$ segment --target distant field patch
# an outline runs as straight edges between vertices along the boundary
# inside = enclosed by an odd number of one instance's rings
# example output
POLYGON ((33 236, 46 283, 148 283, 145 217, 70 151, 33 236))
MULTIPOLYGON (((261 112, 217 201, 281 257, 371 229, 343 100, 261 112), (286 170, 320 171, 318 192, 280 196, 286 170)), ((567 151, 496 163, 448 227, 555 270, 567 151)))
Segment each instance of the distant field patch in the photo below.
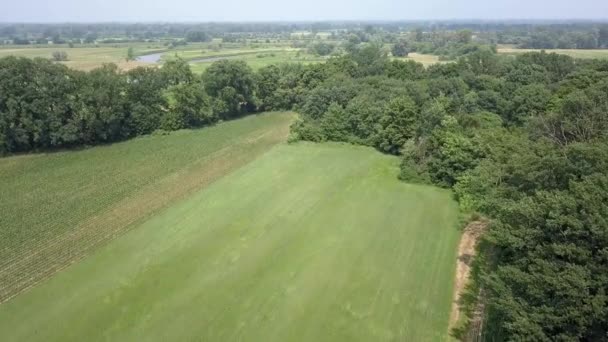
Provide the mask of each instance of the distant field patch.
POLYGON ((194 192, 254 159, 285 139, 293 115, 288 113, 268 113, 228 122, 204 129, 179 131, 166 136, 147 136, 120 143, 77 151, 71 151, 0 158, 0 276, 0 302, 35 284, 80 258, 153 213, 194 192))
MULTIPOLYGON (((567 55, 574 58, 589 59, 608 59, 608 49, 546 49, 545 51, 548 53, 555 53, 560 54, 567 55)), ((543 50, 539 49, 521 49, 510 47, 499 47, 497 50, 499 54, 514 55, 522 54, 529 52, 539 52, 543 50)))
MULTIPOLYGON (((372 149, 339 144, 278 145, 266 154, 177 204, 164 210, 101 249, 96 253, 37 287, 0 306, 0 330, 5 341, 77 341, 88 340, 135 341, 438 341, 447 340, 456 250, 460 233, 457 228, 458 207, 447 190, 401 183, 397 179, 399 158, 383 155, 372 149)), ((132 171, 137 175, 163 161, 155 159, 147 167, 132 171)), ((172 159, 166 153, 162 160, 172 159)), ((206 148, 201 144, 191 149, 206 148)), ((49 173, 39 168, 38 174, 49 173)))
POLYGON ((134 44, 130 45, 120 44, 105 44, 98 47, 91 46, 70 48, 66 45, 60 45, 40 47, 19 47, 13 46, 0 48, 0 57, 11 56, 18 56, 32 58, 45 58, 50 59, 54 51, 62 51, 67 53, 68 57, 68 61, 61 63, 78 70, 90 70, 99 67, 105 63, 115 63, 121 68, 127 70, 138 66, 147 65, 146 63, 141 63, 133 61, 126 61, 127 54, 129 46, 133 46, 135 54, 143 54, 163 48, 162 46, 151 44, 134 44))
POLYGON ((226 55, 219 57, 215 57, 209 56, 205 57, 201 60, 190 62, 190 66, 193 72, 197 73, 201 73, 209 67, 214 62, 220 59, 240 60, 244 61, 254 70, 258 70, 263 67, 274 64, 287 63, 295 63, 308 64, 324 62, 326 58, 316 56, 302 52, 289 50, 281 51, 262 51, 264 50, 248 53, 244 53, 232 55, 226 55), (207 61, 203 59, 208 58, 207 61))
POLYGON ((427 66, 439 63, 447 63, 447 61, 441 61, 439 60, 439 56, 426 54, 413 53, 409 53, 407 57, 393 57, 393 59, 406 61, 408 60, 412 60, 419 63, 424 64, 422 65, 427 66))

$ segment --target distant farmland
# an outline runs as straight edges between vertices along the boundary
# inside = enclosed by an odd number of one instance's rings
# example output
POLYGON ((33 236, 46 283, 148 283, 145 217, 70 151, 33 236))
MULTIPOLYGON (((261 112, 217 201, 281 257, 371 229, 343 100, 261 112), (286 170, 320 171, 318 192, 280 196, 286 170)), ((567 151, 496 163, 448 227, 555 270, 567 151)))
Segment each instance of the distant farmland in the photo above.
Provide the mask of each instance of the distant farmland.
MULTIPOLYGON (((448 191, 432 187, 404 184, 396 179, 399 160, 368 148, 337 144, 279 145, 252 162, 181 201, 160 211, 87 258, 42 284, 0 306, 0 330, 5 341, 158 340, 257 341, 434 341, 447 339, 456 249, 460 233, 457 227, 458 208, 448 191)), ((123 155, 125 163, 150 145, 165 146, 173 137, 150 138, 146 145, 130 142, 111 152, 114 147, 99 147, 98 158, 123 155)), ((240 143, 264 134, 249 133, 283 122, 275 115, 243 120, 260 127, 238 133, 240 143)), ((203 149, 221 136, 222 129, 235 135, 242 126, 239 120, 214 128, 218 137, 195 147, 182 143, 190 150, 203 149)), ((16 158, 3 161, 3 173, 14 172, 20 163, 36 163, 16 158)), ((146 163, 132 174, 145 174, 162 165, 160 160, 138 163, 146 163)), ((70 173, 75 164, 49 161, 59 172, 70 173)), ((247 151, 247 146, 237 144, 237 148, 226 150, 226 155, 237 157, 247 151)), ((32 164, 29 173, 33 177, 41 165, 32 164)), ((202 168, 193 166, 183 171, 189 175, 202 168)), ((266 148, 258 147, 246 154, 259 154, 266 148)), ((84 179, 81 186, 84 193, 91 179, 84 179)), ((195 139, 192 132, 185 132, 184 140, 195 139)), ((99 182, 112 189, 110 178, 99 182)), ((168 176, 167 182, 183 182, 168 176)))

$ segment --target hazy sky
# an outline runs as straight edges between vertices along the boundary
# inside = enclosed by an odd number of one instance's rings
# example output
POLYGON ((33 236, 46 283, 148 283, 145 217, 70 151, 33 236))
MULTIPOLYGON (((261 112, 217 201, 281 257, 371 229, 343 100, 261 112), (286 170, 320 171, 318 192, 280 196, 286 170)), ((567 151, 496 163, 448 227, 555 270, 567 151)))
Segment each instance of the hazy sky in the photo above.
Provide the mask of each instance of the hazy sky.
POLYGON ((372 19, 378 20, 421 19, 538 19, 608 19, 608 0, 410 0, 224 0, 0 0, 0 22, 47 22, 136 21, 253 21, 326 20, 337 19, 360 20, 372 19))

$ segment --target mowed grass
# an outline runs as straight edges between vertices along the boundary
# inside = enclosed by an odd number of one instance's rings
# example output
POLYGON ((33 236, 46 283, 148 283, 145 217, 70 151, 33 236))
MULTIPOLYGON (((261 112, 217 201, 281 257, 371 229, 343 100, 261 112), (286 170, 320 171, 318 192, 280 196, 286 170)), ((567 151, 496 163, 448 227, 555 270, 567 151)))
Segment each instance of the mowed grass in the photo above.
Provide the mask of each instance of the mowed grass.
POLYGON ((451 304, 456 248, 459 237, 457 226, 458 210, 448 191, 431 187, 405 184, 397 180, 398 160, 368 148, 337 144, 278 145, 266 154, 177 204, 166 209, 45 283, 0 306, 0 329, 4 341, 320 341, 439 341, 448 339, 447 327, 451 304))
POLYGON ((0 263, 0 303, 51 275, 84 256, 155 212, 192 193, 251 161, 285 139, 294 115, 289 113, 267 113, 223 123, 203 129, 178 131, 166 136, 145 136, 125 142, 82 150, 8 157, 0 159, 0 263))

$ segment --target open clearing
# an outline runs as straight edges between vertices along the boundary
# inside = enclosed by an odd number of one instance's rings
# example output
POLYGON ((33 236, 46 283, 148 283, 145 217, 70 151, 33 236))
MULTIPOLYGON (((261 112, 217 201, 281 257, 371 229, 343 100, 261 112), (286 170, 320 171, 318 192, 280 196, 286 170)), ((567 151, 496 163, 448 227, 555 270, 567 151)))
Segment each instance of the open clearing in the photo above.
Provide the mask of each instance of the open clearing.
MULTIPOLYGON (((460 233, 458 229, 458 207, 447 190, 402 183, 397 180, 399 158, 383 155, 372 149, 340 144, 278 145, 261 157, 154 216, 44 283, 0 306, 0 329, 4 341, 158 340, 171 341, 435 341, 448 339, 448 324, 453 293, 454 263, 460 233)), ((3 173, 11 167, 5 164, 3 173)))
POLYGON ((268 113, 223 123, 205 129, 177 131, 167 136, 147 136, 120 143, 83 150, 18 156, 0 159, 0 276, 0 303, 60 270, 157 211, 194 192, 224 175, 253 160, 276 144, 285 140, 293 114, 285 113, 268 113))
POLYGON ((138 66, 144 66, 150 64, 133 61, 126 62, 128 48, 133 47, 135 54, 145 54, 165 48, 162 45, 149 43, 151 44, 133 43, 135 44, 104 44, 97 47, 93 46, 78 47, 70 48, 66 45, 58 45, 42 47, 38 46, 34 47, 13 46, 0 48, 0 57, 11 56, 16 56, 32 58, 45 58, 50 59, 54 51, 63 51, 67 53, 69 60, 61 63, 69 67, 80 70, 90 70, 101 66, 105 63, 115 63, 122 69, 126 70, 134 68, 138 66))
POLYGON ((407 57, 395 57, 391 58, 394 60, 398 60, 405 61, 412 60, 414 61, 422 64, 426 67, 434 64, 443 63, 448 63, 451 61, 441 61, 439 60, 439 56, 427 54, 413 53, 409 53, 407 57))

